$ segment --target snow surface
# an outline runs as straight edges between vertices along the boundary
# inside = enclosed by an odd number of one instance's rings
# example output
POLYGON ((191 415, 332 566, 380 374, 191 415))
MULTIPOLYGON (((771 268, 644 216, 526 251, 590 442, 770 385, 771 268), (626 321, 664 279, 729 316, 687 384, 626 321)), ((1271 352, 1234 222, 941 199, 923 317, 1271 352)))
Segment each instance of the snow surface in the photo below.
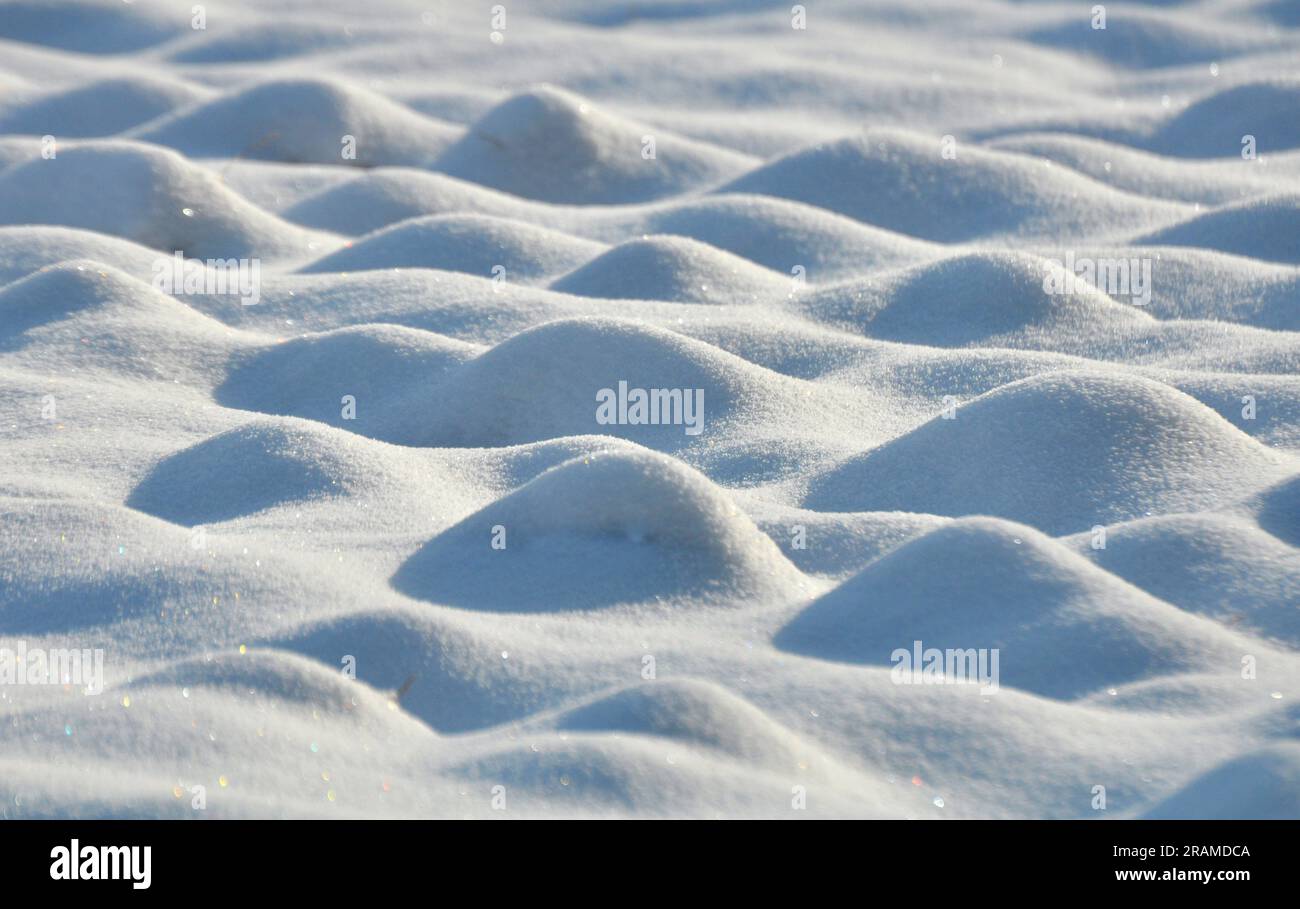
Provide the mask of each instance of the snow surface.
POLYGON ((0 648, 103 648, 105 687, 0 684, 0 817, 1258 817, 1300 817, 1300 15, 1280 0, 1109 2, 1107 28, 1093 29, 1091 4, 997 0, 814 0, 795 29, 789 3, 724 0, 625 4, 551 0, 475 4, 414 0, 213 0, 198 30, 190 0, 0 0, 0 648), (704 430, 597 422, 597 392, 618 385, 703 392, 704 430), (998 649, 1000 684, 895 684, 891 653, 925 647, 998 649), (260 300, 156 286, 154 265, 179 251, 190 260, 258 259, 260 300), (1149 302, 1091 283, 1053 295, 1068 257, 1148 260, 1149 302))

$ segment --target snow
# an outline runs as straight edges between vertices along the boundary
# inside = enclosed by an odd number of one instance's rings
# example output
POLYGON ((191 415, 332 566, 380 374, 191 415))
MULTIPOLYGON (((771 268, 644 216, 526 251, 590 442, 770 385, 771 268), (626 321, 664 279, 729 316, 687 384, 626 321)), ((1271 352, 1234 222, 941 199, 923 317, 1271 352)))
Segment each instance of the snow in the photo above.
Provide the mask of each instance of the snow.
POLYGON ((214 1, 197 29, 191 3, 0 0, 0 817, 1297 817, 1300 813, 1300 611, 1300 17, 1279 0, 1109 4, 1107 28, 1093 29, 1090 5, 974 0, 820 0, 793 29, 789 5, 733 2, 605 4, 542 0, 506 9, 397 0, 214 1), (6 682, 6 652, 102 649, 105 689, 6 682), (896 654, 914 647, 997 653, 997 685, 947 678, 899 685, 896 654), (642 421, 624 404, 637 389, 703 402, 702 420, 642 421), (1133 262, 1150 284, 1126 292, 1072 270, 1080 262, 1133 262), (257 259, 261 283, 252 306, 213 283, 230 263, 257 259), (157 278, 179 250, 198 284, 168 289, 157 278))

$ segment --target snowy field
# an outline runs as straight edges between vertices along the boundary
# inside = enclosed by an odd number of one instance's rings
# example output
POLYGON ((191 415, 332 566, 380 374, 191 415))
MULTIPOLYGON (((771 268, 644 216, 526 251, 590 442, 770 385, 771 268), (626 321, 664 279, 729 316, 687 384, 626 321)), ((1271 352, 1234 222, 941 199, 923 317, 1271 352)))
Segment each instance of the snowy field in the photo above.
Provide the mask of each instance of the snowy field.
POLYGON ((1300 817, 1300 4, 1293 1, 878 0, 601 2, 0 0, 0 817, 752 817, 1009 818, 1300 817))

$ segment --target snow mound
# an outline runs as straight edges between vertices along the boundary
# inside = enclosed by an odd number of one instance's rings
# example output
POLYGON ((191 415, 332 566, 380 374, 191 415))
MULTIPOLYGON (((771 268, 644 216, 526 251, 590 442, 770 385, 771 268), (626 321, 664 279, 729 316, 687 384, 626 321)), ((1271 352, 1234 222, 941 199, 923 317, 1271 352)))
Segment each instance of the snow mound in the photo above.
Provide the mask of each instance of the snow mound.
POLYGON ((710 434, 717 423, 746 414, 754 414, 772 398, 779 398, 788 380, 707 344, 668 331, 633 322, 599 318, 558 320, 514 335, 463 366, 433 390, 405 399, 391 438, 406 444, 465 446, 513 445, 571 435, 608 433, 660 450, 678 449, 710 434), (617 397, 620 381, 630 389, 684 389, 680 411, 675 403, 657 425, 597 421, 598 395, 606 388, 617 397), (702 390, 704 409, 698 432, 688 432, 686 404, 698 402, 702 390))
MULTIPOLYGON (((113 268, 94 261, 82 260, 68 262, 41 269, 0 288, 0 312, 4 315, 0 338, 8 341, 38 326, 60 321, 80 313, 108 306, 118 302, 137 303, 146 309, 169 298, 113 268)), ((177 304, 173 304, 177 312, 186 308, 177 304)))
POLYGON ((171 522, 188 526, 217 523, 290 504, 344 496, 385 483, 391 471, 388 460, 380 456, 380 444, 309 422, 283 418, 273 420, 262 418, 214 436, 159 461, 128 497, 126 505, 171 522))
POLYGON ((1300 245, 1294 239, 1300 235, 1300 196, 1286 195, 1251 200, 1223 206, 1195 216, 1173 226, 1155 231, 1138 240, 1139 244, 1200 247, 1235 254, 1291 264, 1300 264, 1300 245))
POLYGON ((114 264, 116 268, 142 280, 151 280, 158 252, 132 242, 94 232, 62 227, 23 225, 0 227, 0 285, 7 284, 47 267, 78 259, 114 264))
POLYGON ((642 224, 648 232, 689 237, 742 257, 788 276, 801 265, 809 282, 817 282, 869 268, 905 264, 935 255, 939 248, 907 236, 876 228, 813 206, 765 195, 728 194, 673 202, 646 215, 642 224))
POLYGON ((459 214, 414 218, 376 231, 302 269, 310 273, 370 270, 384 268, 431 268, 494 277, 499 267, 504 280, 533 281, 565 272, 601 254, 603 245, 518 221, 487 216, 459 214))
POLYGON ((1239 167, 1248 165, 1240 160, 1245 135, 1255 136, 1256 154, 1265 157, 1280 151, 1300 147, 1300 125, 1293 113, 1300 105, 1300 80, 1253 82, 1234 86, 1196 100, 1162 126, 1151 142, 1153 148, 1161 153, 1174 156, 1236 158, 1239 167))
POLYGON ((145 49, 185 32, 188 28, 188 18, 174 15, 166 11, 148 6, 98 2, 91 0, 11 0, 5 3, 0 20, 0 37, 11 41, 32 43, 87 54, 116 54, 145 49))
POLYGON ((59 138, 97 137, 115 134, 151 120, 206 97, 207 92, 180 81, 134 75, 100 80, 42 96, 0 117, 0 133, 24 133, 37 136, 53 135, 59 138))
POLYGON ((1144 378, 1066 372, 1032 377, 1005 385, 958 407, 952 420, 941 415, 885 445, 850 460, 814 482, 806 505, 821 510, 907 510, 954 516, 987 514, 1027 523, 1055 535, 1152 514, 1197 510, 1236 500, 1294 470, 1294 461, 1256 442, 1199 402, 1169 386, 1144 378))
POLYGON ((655 236, 623 243, 587 262, 551 284, 553 290, 584 296, 617 299, 642 299, 705 303, 769 302, 783 299, 790 291, 790 281, 743 259, 697 241, 681 237, 655 236))
POLYGON ((531 204, 485 187, 441 174, 402 168, 380 168, 359 175, 337 186, 332 186, 310 195, 286 209, 284 215, 289 221, 309 227, 354 236, 370 233, 405 220, 441 214, 482 214, 521 220, 531 204))
POLYGON ((86 260, 71 260, 45 268, 0 289, 0 349, 26 350, 70 372, 92 369, 163 380, 213 378, 222 372, 226 357, 246 339, 227 327, 146 284, 102 263, 86 260))
POLYGON ((898 547, 807 607, 777 634, 774 642, 782 648, 822 659, 895 666, 896 675, 913 664, 914 642, 941 650, 987 650, 984 684, 977 679, 973 663, 966 679, 992 694, 992 649, 998 649, 998 684, 1061 699, 1077 698, 1103 687, 1162 674, 1196 671, 1212 661, 1227 667, 1238 663, 1243 640, 1210 622, 1186 614, 1118 580, 1032 528, 988 518, 968 518, 948 524, 898 547), (894 660, 898 649, 909 652, 908 663, 894 660))
POLYGON ((1094 533, 1085 533, 1068 540, 1074 549, 1106 570, 1157 597, 1192 612, 1210 617, 1229 627, 1283 642, 1300 649, 1300 616, 1294 606, 1300 599, 1300 551, 1270 536, 1248 521, 1216 515, 1176 515, 1142 520, 1108 527, 1103 549, 1094 533), (1173 563, 1181 566, 1175 573, 1168 569, 1173 563))
POLYGON ((1214 205, 1238 201, 1245 197, 1277 192, 1277 177, 1266 167, 1244 167, 1240 159, 1199 160, 1167 157, 1106 140, 1071 134, 1050 132, 1012 135, 988 143, 990 147, 1049 159, 1122 191, 1155 198, 1214 205))
POLYGON ((268 81, 213 100, 204 101, 133 131, 132 138, 174 148, 188 156, 235 157, 287 162, 360 166, 424 166, 453 141, 459 132, 455 127, 432 120, 379 95, 325 78, 268 81), (356 139, 352 149, 343 141, 348 135, 356 139), (344 151, 355 151, 355 157, 344 157, 344 151))
POLYGON ((241 354, 215 395, 226 406, 317 421, 378 438, 386 428, 385 415, 389 397, 396 389, 416 389, 438 379, 477 354, 478 347, 420 330, 385 324, 349 327, 295 338, 241 354), (346 396, 350 396, 354 405, 345 419, 346 396))
MULTIPOLYGON (((791 808, 791 774, 769 772, 717 756, 672 747, 666 761, 664 741, 649 739, 572 736, 541 750, 518 744, 456 766, 457 776, 471 780, 476 788, 502 784, 510 794, 510 810, 524 817, 575 818, 672 817, 792 817, 798 813, 791 808), (719 801, 731 806, 725 813, 718 810, 719 801)), ((817 792, 824 801, 822 813, 831 816, 859 816, 900 817, 905 813, 898 792, 863 792, 852 786, 823 788, 817 792)))
POLYGON ((1150 809, 1142 816, 1147 819, 1174 820, 1219 820, 1236 819, 1290 821, 1300 815, 1300 744, 1287 742, 1277 744, 1232 759, 1193 780, 1176 793, 1150 809))
POLYGON ((1276 537, 1295 547, 1300 547, 1300 474, 1282 482, 1262 494, 1257 516, 1261 527, 1276 537))
POLYGON ((139 143, 96 141, 61 150, 55 159, 35 159, 0 172, 0 224, 50 224, 86 229, 117 236, 169 253, 180 249, 187 257, 218 258, 305 254, 314 236, 258 208, 225 187, 215 175, 171 151, 139 143))
POLYGON ((650 200, 721 180, 754 164, 752 159, 606 113, 591 102, 552 86, 543 86, 509 97, 470 127, 466 135, 441 154, 434 167, 447 174, 522 197, 556 203, 601 204, 650 200), (648 157, 647 137, 654 138, 654 157, 648 157))
POLYGON ((573 459, 551 469, 433 539, 403 565, 392 581, 399 591, 435 602, 497 612, 577 610, 632 604, 663 604, 686 598, 727 603, 797 597, 803 577, 728 496, 700 473, 667 456, 647 451, 613 451, 573 459))
POLYGON ((356 685, 331 666, 327 668, 293 653, 255 647, 242 654, 215 653, 174 661, 161 669, 133 679, 128 688, 134 692, 154 688, 246 691, 257 690, 260 695, 282 701, 303 704, 328 715, 332 720, 355 721, 365 712, 381 715, 386 711, 386 699, 377 693, 356 685))
POLYGON ((928 240, 950 243, 995 236, 1063 237, 1094 233, 1115 223, 1144 224, 1160 211, 1181 212, 1181 208, 1124 195, 1073 172, 1049 169, 1023 156, 990 151, 970 144, 958 144, 956 158, 944 158, 942 141, 899 130, 880 130, 797 151, 742 176, 723 187, 722 192, 758 193, 802 201, 879 227, 928 240))
POLYGON ((788 771, 813 762, 814 751, 789 730, 744 699, 715 683, 700 679, 687 678, 658 681, 622 689, 566 711, 556 721, 557 728, 578 732, 617 732, 669 738, 690 745, 717 750, 750 763, 788 771))
MULTIPOLYGON (((113 503, 57 502, 31 497, 0 498, 0 519, 13 535, 13 542, 0 553, 0 576, 6 580, 0 592, 0 614, 4 619, 6 636, 79 634, 87 647, 91 641, 109 640, 113 624, 156 616, 161 604, 193 602, 193 620, 186 631, 200 636, 207 630, 201 616, 203 602, 233 578, 234 573, 227 564, 206 565, 190 547, 185 531, 113 503), (49 546, 49 526, 68 528, 55 535, 61 546, 49 546), (169 571, 158 571, 158 556, 163 555, 169 563, 169 571), (75 562, 67 557, 72 548, 78 553, 75 562)), ((113 684, 114 667, 105 665, 106 685, 113 684)), ((220 621, 228 625, 232 618, 227 609, 220 621)))
POLYGON ((363 25, 350 25, 345 31, 332 21, 279 20, 272 24, 255 20, 245 25, 246 15, 242 15, 239 21, 223 21, 221 31, 199 32, 192 41, 184 42, 167 54, 169 59, 178 63, 197 64, 222 64, 263 62, 356 46, 371 36, 363 25))
POLYGON ((1066 22, 1035 29, 1025 36, 1035 43, 1096 57, 1121 66, 1140 68, 1154 68, 1220 60, 1274 43, 1260 38, 1255 30, 1236 29, 1221 22, 1200 22, 1180 14, 1139 8, 1124 9, 1122 14, 1112 16, 1104 29, 1094 29, 1091 16, 1071 15, 1066 22))
POLYGON ((1119 303, 1078 277, 1072 293, 1048 293, 1044 283, 1051 279, 1053 287, 1067 288, 1063 265, 1023 253, 973 252, 909 268, 896 276, 878 279, 864 292, 854 284, 830 288, 807 296, 805 306, 823 320, 847 324, 875 338, 915 344, 950 347, 982 343, 994 345, 1011 337, 1094 334, 1153 324, 1151 317, 1130 306, 1119 303))
POLYGON ((454 733, 483 728, 512 720, 539 708, 537 687, 520 683, 515 668, 501 658, 502 646, 489 635, 471 632, 422 610, 403 608, 381 610, 363 610, 304 624, 291 635, 267 642, 271 646, 303 655, 337 673, 347 657, 351 657, 358 681, 383 693, 406 712, 439 732, 454 733))

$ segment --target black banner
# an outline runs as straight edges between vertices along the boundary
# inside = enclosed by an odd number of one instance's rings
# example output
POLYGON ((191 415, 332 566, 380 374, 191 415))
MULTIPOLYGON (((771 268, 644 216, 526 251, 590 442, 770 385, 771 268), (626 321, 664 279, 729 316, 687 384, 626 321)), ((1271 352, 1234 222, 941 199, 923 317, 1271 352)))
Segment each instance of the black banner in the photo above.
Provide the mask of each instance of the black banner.
POLYGON ((777 827, 756 822, 543 822, 366 821, 218 821, 214 822, 48 821, 0 823, 1 881, 9 897, 34 887, 57 892, 102 890, 124 895, 148 893, 243 896, 282 889, 295 895, 334 899, 350 893, 413 887, 440 879, 446 882, 480 880, 495 888, 536 872, 572 891, 607 875, 634 875, 648 887, 690 874, 759 885, 767 876, 835 878, 870 893, 904 890, 921 882, 942 891, 968 880, 997 885, 999 892, 1042 892, 1041 887, 1129 890, 1149 896, 1198 888, 1227 897, 1254 883, 1281 884, 1291 881, 1295 866, 1288 861, 1297 828, 1294 822, 1066 822, 1035 821, 943 822, 807 822, 777 827))

